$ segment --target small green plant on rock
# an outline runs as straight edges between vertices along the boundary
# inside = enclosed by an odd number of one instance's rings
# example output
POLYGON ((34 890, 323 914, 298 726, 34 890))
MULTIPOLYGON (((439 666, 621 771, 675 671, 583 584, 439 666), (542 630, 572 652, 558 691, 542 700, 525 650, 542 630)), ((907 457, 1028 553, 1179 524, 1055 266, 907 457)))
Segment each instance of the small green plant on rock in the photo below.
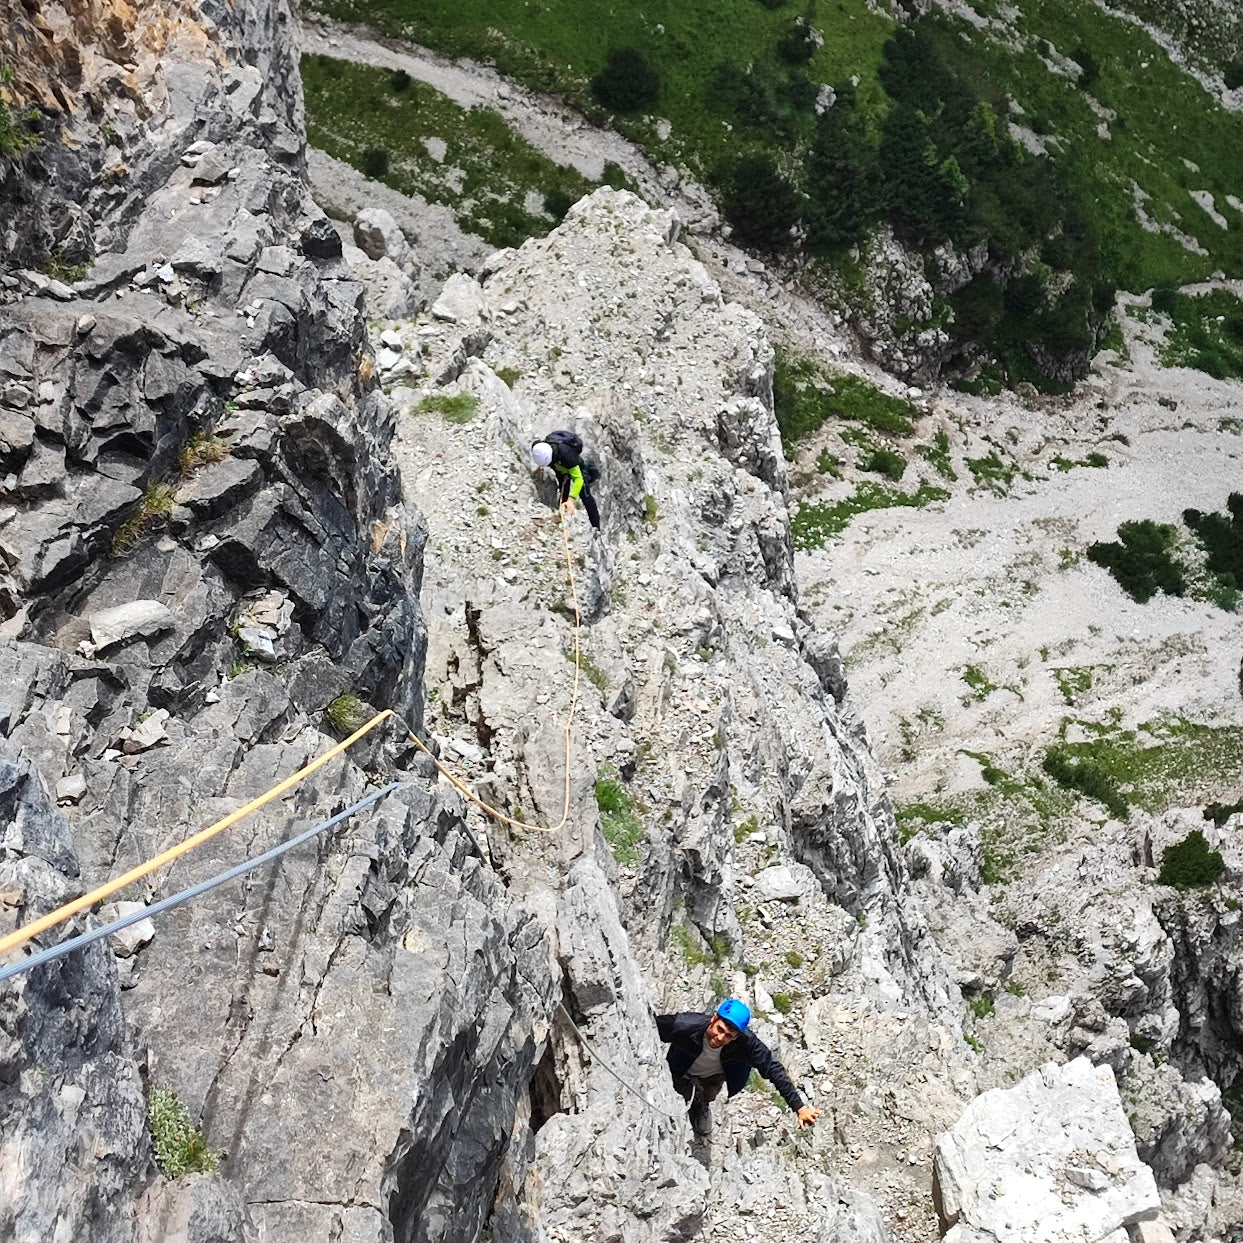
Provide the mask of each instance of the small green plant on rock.
POLYGON ((600 818, 601 830, 617 862, 627 866, 635 866, 639 861, 641 844, 645 836, 644 824, 636 811, 629 790, 611 772, 600 775, 595 784, 595 795, 600 818))
POLYGON ((332 700, 325 709, 325 717, 333 728, 344 733, 351 733, 361 727, 369 718, 366 707, 361 699, 353 693, 345 693, 332 700))
POLYGON ((1158 877, 1158 883, 1183 889, 1209 886, 1218 880, 1225 868, 1224 860, 1220 852, 1210 848, 1201 830, 1194 829, 1181 841, 1165 848, 1163 852, 1158 877))
POLYGON ((432 394, 423 398, 416 408, 416 413, 436 412, 441 413, 448 422, 458 425, 466 424, 473 419, 479 408, 479 399, 469 394, 432 394))
POLYGON ((118 557, 126 555, 136 546, 147 531, 162 524, 171 511, 176 489, 167 484, 151 484, 145 491, 134 513, 118 529, 114 535, 111 546, 111 556, 118 557))
POLYGON ((210 1172, 219 1167, 220 1157, 209 1149, 200 1128, 193 1125, 187 1108, 169 1088, 153 1087, 148 1100, 148 1120, 154 1154, 164 1176, 169 1179, 175 1179, 189 1173, 210 1172))
POLYGON ((223 438, 204 432, 198 432, 191 436, 179 455, 178 464, 182 475, 189 475, 202 466, 224 460, 230 453, 228 441, 223 438))

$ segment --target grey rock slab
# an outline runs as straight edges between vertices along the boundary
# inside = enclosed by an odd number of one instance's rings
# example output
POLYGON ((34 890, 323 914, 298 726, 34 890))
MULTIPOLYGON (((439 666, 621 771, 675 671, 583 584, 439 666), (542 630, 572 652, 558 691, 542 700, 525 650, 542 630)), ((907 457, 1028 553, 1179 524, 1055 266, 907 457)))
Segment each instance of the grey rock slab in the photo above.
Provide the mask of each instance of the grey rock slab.
POLYGON ((58 803, 77 803, 87 791, 87 785, 85 777, 80 772, 62 778, 56 783, 55 792, 55 798, 58 803))
POLYGON ((1151 1170, 1140 1161, 1111 1070, 1079 1058, 1064 1065, 1047 1064, 1009 1089, 993 1089, 976 1098, 955 1126, 936 1140, 933 1186, 944 1222, 954 1227, 946 1237, 958 1243, 987 1236, 1019 1243, 1080 1243, 1085 1239, 1100 1239, 1158 1212, 1160 1201, 1151 1170))
MULTIPOLYGON (((40 1243, 54 1239, 90 1239, 95 1243, 133 1243, 133 1197, 150 1172, 145 1103, 136 1063, 130 1055, 113 957, 105 945, 96 944, 74 953, 59 966, 31 971, 0 984, 0 1010, 7 1018, 0 1032, 0 1128, 4 1152, 4 1194, 0 1196, 0 1237, 18 1243, 40 1243)), ((0 751, 0 822, 9 825, 3 835, 4 858, 0 865, 0 892, 21 894, 17 907, 0 902, 0 932, 43 914, 82 891, 69 878, 78 870, 68 823, 52 805, 30 761, 0 751)), ((80 929, 71 925, 48 936, 50 942, 80 929)))
POLYGON ((175 618, 167 606, 155 600, 138 600, 101 610, 90 615, 88 619, 91 630, 91 639, 98 650, 134 637, 150 637, 175 627, 175 618))
MULTIPOLYGON (((110 934, 109 941, 116 956, 123 959, 130 957, 155 938, 155 927, 151 918, 143 918, 110 934)), ((98 918, 101 924, 128 917, 146 909, 146 903, 131 901, 122 901, 101 907, 98 918)))
POLYGON ((201 519, 211 519, 228 511, 247 497, 259 490, 264 480, 262 469, 255 460, 230 457, 200 467, 178 490, 176 498, 177 504, 186 507, 201 519))
POLYGON ((454 273, 446 282, 440 294, 431 307, 431 313, 434 318, 464 327, 470 327, 489 317, 487 298, 478 281, 463 273, 454 273))
POLYGON ((387 257, 399 265, 408 257, 409 247, 394 217, 387 211, 381 208, 368 208, 358 213, 354 221, 353 234, 355 243, 372 261, 387 257))
POLYGON ((761 900, 770 901, 796 902, 811 895, 816 889, 815 877, 811 870, 797 863, 787 863, 768 868, 755 875, 755 889, 761 900))

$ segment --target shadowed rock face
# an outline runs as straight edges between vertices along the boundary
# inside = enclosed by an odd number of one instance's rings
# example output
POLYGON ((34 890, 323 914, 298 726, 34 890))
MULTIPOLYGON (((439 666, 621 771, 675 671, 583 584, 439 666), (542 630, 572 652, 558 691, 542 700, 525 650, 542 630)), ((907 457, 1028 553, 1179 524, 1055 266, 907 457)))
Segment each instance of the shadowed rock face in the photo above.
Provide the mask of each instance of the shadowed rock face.
MULTIPOLYGON (((61 249, 96 262, 73 288, 31 272, 5 279, 0 295, 0 433, 6 478, 0 514, 0 606, 7 634, 0 648, 5 930, 160 851, 268 788, 326 748, 324 708, 344 692, 395 709, 418 728, 424 641, 417 603, 424 531, 402 504, 389 450, 393 412, 371 380, 360 291, 302 181, 301 108, 289 9, 285 4, 123 5, 19 6, 11 29, 27 55, 22 97, 58 109, 37 152, 4 170, 5 256, 20 265, 61 249), (51 807, 41 780, 73 776, 73 828, 51 807), (109 144, 124 149, 126 174, 101 175, 109 144)), ((552 986, 545 934, 473 857, 459 818, 418 771, 400 792, 280 863, 159 919, 152 943, 119 963, 104 945, 4 985, 0 1128, 6 1195, 0 1234, 17 1240, 198 1238, 457 1240, 475 1236, 496 1201, 503 1170, 520 1186, 526 1159, 510 1150, 515 1117, 540 1054, 552 986), (152 1084, 174 1089, 223 1161, 219 1172, 167 1185, 151 1161, 139 1064, 152 1084)), ((162 898, 268 847, 361 798, 394 757, 391 733, 122 897, 162 898)))

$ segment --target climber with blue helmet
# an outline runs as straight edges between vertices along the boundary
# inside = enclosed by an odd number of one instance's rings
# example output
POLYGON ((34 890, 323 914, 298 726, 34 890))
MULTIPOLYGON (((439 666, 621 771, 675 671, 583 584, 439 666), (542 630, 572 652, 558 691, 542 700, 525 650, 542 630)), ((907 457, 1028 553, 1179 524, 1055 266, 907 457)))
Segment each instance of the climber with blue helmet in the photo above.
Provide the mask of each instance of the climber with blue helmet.
POLYGON ((703 1136, 711 1133, 710 1103, 725 1086, 730 1098, 745 1086, 753 1069, 772 1083, 797 1116, 799 1128, 814 1124, 820 1111, 805 1102, 781 1062, 749 1028, 751 1013, 744 1001, 730 997, 719 1004, 713 1014, 690 1012, 655 1016, 660 1039, 670 1045, 667 1058, 676 1091, 691 1103, 690 1119, 696 1134, 703 1136))

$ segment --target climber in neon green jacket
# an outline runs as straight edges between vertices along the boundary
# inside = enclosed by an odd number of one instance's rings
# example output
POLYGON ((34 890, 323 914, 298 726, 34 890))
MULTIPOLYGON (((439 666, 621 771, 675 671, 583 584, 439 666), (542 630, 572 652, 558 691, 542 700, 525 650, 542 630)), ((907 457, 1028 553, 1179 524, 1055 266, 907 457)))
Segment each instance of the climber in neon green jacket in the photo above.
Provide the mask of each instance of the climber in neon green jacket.
POLYGON ((581 439, 574 433, 559 430, 550 432, 543 439, 532 443, 531 458, 539 466, 552 468, 558 479, 560 504, 572 515, 575 499, 581 499, 591 525, 598 530, 600 526, 599 512, 590 485, 598 475, 597 467, 583 456, 581 439))

